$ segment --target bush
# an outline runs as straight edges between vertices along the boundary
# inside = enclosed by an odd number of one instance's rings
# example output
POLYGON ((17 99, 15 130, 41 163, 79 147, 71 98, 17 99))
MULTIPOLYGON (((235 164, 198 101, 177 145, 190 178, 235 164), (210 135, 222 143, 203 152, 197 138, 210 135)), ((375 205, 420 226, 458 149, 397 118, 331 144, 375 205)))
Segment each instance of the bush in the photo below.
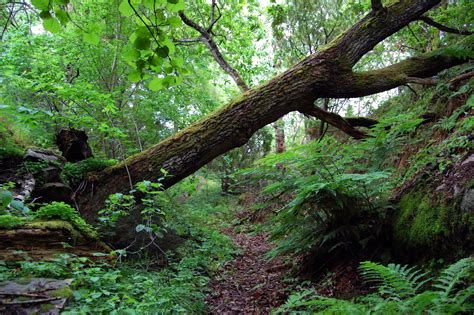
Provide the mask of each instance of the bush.
MULTIPOLYGON (((263 192, 277 198, 283 195, 288 197, 271 222, 272 239, 276 241, 276 246, 270 253, 271 257, 281 254, 316 254, 320 256, 329 255, 334 258, 340 253, 360 250, 367 246, 370 241, 377 238, 382 228, 382 222, 385 216, 386 195, 390 185, 388 179, 390 173, 375 171, 356 172, 355 165, 360 164, 354 145, 350 148, 355 154, 347 154, 348 147, 344 147, 331 138, 327 138, 323 141, 310 143, 284 153, 270 156, 259 161, 256 166, 241 173, 257 181, 264 179, 268 184, 263 192)), ((274 203, 276 198, 271 198, 269 202, 274 203)))

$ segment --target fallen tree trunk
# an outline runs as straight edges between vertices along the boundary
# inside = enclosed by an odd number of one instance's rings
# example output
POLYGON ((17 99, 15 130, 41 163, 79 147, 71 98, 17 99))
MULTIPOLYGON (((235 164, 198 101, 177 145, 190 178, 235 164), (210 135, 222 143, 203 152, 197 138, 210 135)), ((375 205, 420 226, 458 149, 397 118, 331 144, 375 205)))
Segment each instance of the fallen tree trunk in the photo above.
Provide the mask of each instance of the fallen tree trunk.
MULTIPOLYGON (((292 111, 314 112, 314 101, 319 98, 345 98, 365 96, 385 91, 407 83, 409 79, 430 77, 442 70, 466 61, 438 53, 409 59, 382 69, 354 74, 352 67, 377 44, 419 17, 441 1, 437 0, 414 0, 398 2, 381 10, 373 11, 319 52, 304 59, 293 67, 265 84, 246 92, 228 105, 214 112, 167 139, 143 152, 129 158, 118 165, 107 169, 90 181, 89 189, 78 196, 79 209, 88 222, 94 222, 98 209, 102 208, 106 199, 111 193, 128 191, 134 183, 145 180, 157 180, 161 175, 160 169, 165 169, 170 176, 161 181, 165 189, 191 174, 220 155, 247 142, 256 131, 292 111)), ((329 122, 338 128, 354 128, 342 118, 329 122)))
POLYGON ((74 229, 68 222, 61 221, 57 221, 32 222, 10 229, 0 229, 0 260, 7 261, 18 261, 23 260, 27 257, 36 260, 49 260, 56 259, 58 254, 65 253, 95 259, 111 259, 111 256, 94 256, 99 252, 109 254, 111 249, 99 240, 91 238, 74 229))

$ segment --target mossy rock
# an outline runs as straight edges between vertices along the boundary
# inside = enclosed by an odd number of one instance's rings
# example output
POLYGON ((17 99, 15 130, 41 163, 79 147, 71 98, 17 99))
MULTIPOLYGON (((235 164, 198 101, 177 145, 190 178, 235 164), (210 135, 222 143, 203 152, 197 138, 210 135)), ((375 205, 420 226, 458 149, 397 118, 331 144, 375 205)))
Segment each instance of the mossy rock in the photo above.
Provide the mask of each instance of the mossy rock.
POLYGON ((28 229, 39 229, 55 231, 56 230, 63 230, 67 231, 74 240, 78 240, 84 237, 84 235, 75 229, 71 223, 66 221, 60 220, 36 220, 29 222, 25 223, 22 227, 28 229))
POLYGON ((397 206, 397 210, 393 219, 393 237, 397 255, 407 260, 412 261, 442 257, 448 257, 454 259, 472 254, 474 247, 474 216, 470 213, 462 211, 460 206, 461 198, 450 200, 444 200, 441 194, 436 194, 427 186, 416 187, 403 195, 397 206))

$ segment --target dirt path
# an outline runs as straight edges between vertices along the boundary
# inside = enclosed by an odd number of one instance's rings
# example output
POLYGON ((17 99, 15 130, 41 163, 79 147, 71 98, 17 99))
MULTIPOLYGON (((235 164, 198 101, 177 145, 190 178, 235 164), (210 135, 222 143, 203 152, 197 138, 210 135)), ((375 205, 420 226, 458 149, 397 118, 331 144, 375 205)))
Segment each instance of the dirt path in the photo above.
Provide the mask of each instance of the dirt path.
POLYGON ((283 281, 284 274, 287 272, 287 268, 279 258, 270 261, 266 260, 264 256, 272 247, 267 240, 267 235, 260 233, 256 235, 243 234, 243 233, 236 234, 231 230, 223 231, 233 239, 235 245, 240 248, 241 254, 232 261, 224 265, 221 271, 215 278, 211 280, 210 286, 213 293, 208 297, 207 302, 209 306, 210 313, 215 314, 268 314, 271 310, 285 302, 287 295, 287 285, 283 281))

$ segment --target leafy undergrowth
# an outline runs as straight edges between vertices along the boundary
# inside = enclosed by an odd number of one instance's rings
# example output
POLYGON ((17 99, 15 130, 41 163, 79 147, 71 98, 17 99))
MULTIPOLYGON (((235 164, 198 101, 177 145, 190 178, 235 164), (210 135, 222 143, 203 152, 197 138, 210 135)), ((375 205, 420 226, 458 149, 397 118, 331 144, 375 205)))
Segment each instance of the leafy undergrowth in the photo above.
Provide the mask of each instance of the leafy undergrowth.
POLYGON ((168 264, 160 270, 153 269, 153 261, 142 258, 138 261, 122 261, 120 254, 114 264, 104 262, 92 261, 86 258, 61 254, 56 260, 50 262, 36 261, 26 261, 15 263, 1 263, 0 268, 0 281, 23 278, 44 277, 64 279, 72 278, 74 292, 65 314, 106 313, 204 313, 206 309, 205 298, 209 292, 208 284, 210 277, 225 261, 230 259, 235 250, 229 237, 220 233, 220 229, 227 226, 223 222, 230 213, 235 201, 232 197, 224 197, 220 195, 220 188, 215 181, 209 180, 196 191, 196 180, 189 179, 170 191, 170 203, 174 212, 170 224, 188 240, 174 252, 167 253, 168 264))
POLYGON ((298 292, 291 295, 285 304, 275 311, 275 314, 284 314, 288 313, 299 314, 407 314, 468 314, 474 311, 473 299, 474 295, 474 258, 464 258, 446 268, 437 277, 432 277, 427 273, 421 272, 418 268, 391 264, 386 266, 376 263, 367 261, 360 264, 360 272, 363 278, 372 285, 376 292, 358 297, 351 300, 344 300, 322 296, 317 294, 311 289, 298 292))

